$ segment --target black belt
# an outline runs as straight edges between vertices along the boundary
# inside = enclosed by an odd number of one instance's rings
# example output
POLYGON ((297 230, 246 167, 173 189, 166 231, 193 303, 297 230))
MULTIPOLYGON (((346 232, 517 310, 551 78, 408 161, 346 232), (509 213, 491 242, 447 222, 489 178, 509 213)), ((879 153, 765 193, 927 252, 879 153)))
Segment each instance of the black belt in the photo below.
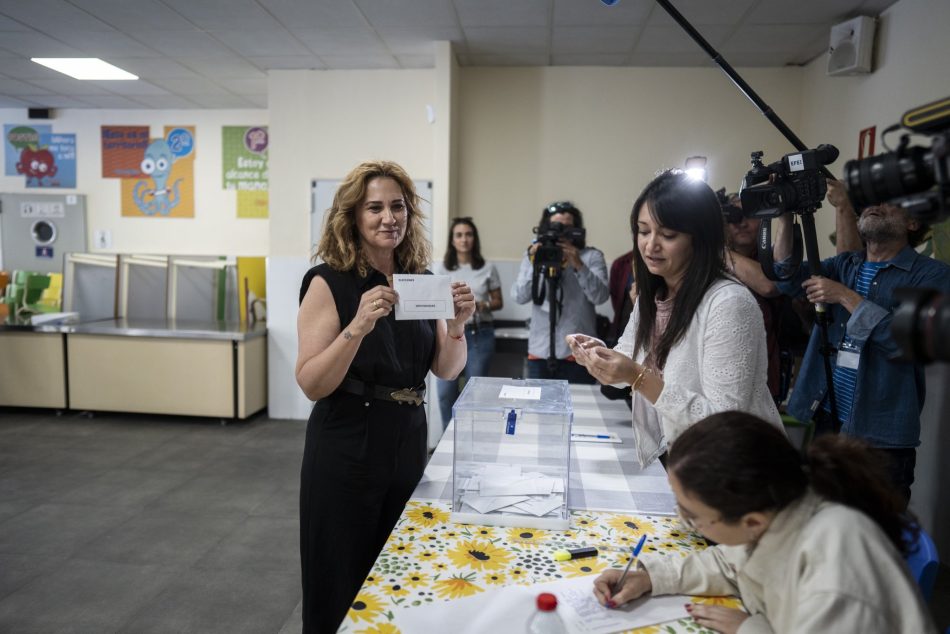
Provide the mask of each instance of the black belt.
POLYGON ((336 390, 363 397, 396 402, 400 404, 411 404, 417 406, 422 405, 425 392, 425 384, 412 388, 403 388, 399 389, 385 386, 367 383, 346 376, 336 390))

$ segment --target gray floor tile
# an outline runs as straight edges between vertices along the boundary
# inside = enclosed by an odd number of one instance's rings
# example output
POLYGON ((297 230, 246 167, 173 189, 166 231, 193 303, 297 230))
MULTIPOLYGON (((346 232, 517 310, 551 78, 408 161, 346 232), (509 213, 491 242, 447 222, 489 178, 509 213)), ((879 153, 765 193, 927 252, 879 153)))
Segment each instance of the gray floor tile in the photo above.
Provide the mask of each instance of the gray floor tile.
POLYGON ((297 605, 294 611, 281 628, 278 634, 302 634, 302 601, 297 604, 297 605))
POLYGON ((20 589, 35 579, 62 565, 66 560, 65 556, 52 557, 31 555, 0 554, 0 600, 20 589))
POLYGON ((69 555, 89 542, 126 521, 135 513, 134 509, 119 507, 92 507, 80 505, 48 504, 39 505, 0 524, 0 553, 36 555, 69 555))
POLYGON ((226 536, 242 525, 246 516, 242 514, 220 515, 210 515, 164 511, 147 511, 108 531, 83 547, 82 551, 74 556, 84 559, 133 564, 152 564, 186 566, 196 561, 226 536))
POLYGON ((299 521, 295 519, 287 519, 260 517, 249 517, 222 539, 195 564, 195 568, 249 570, 270 570, 283 573, 294 572, 299 568, 299 521))
POLYGON ((299 520, 299 502, 300 494, 299 475, 294 477, 293 484, 283 486, 277 489, 260 504, 252 509, 250 515, 291 519, 299 520))
POLYGON ((124 467, 157 471, 188 472, 197 473, 207 468, 215 459, 229 454, 233 448, 222 446, 216 446, 207 442, 197 443, 190 442, 187 437, 175 439, 163 444, 151 451, 140 454, 122 465, 124 467))
POLYGON ((131 506, 142 507, 195 476, 187 472, 158 471, 122 468, 107 469, 96 477, 85 479, 79 484, 59 495, 52 497, 50 501, 64 503, 115 506, 131 506))
POLYGON ((198 475, 183 485, 156 499, 148 508, 158 510, 214 514, 248 513, 263 502, 280 484, 267 479, 236 478, 232 476, 206 475, 198 475))
POLYGON ((45 632, 68 633, 114 632, 121 628, 137 610, 155 598, 178 574, 174 569, 155 566, 138 566, 80 561, 70 561, 53 571, 42 575, 0 601, 0 632, 45 632))
POLYGON ((298 572, 281 573, 258 570, 254 575, 238 570, 189 570, 182 573, 152 602, 137 613, 120 631, 129 634, 165 634, 169 632, 184 634, 229 634, 275 632, 285 623, 299 601, 301 594, 298 572))

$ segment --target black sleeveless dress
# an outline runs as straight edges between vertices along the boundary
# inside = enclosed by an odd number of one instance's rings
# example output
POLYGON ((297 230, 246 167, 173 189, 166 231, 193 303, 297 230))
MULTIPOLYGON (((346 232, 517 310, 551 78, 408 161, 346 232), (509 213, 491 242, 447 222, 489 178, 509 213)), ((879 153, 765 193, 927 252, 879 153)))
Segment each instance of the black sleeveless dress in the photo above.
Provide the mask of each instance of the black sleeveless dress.
MULTIPOLYGON (((424 407, 366 398, 338 390, 317 402, 309 418, 301 474, 300 511, 300 539, 303 595, 302 616, 305 633, 336 632, 422 474, 427 460, 427 425, 424 407)), ((363 340, 346 375, 363 382, 397 388, 416 387, 423 383, 434 357, 435 321, 396 321, 393 313, 377 321, 374 329, 363 340)), ((323 263, 309 270, 303 280, 300 295, 301 302, 315 276, 323 277, 332 292, 342 329, 356 316, 361 295, 376 286, 388 284, 384 275, 373 269, 365 279, 355 271, 338 272, 323 263)))

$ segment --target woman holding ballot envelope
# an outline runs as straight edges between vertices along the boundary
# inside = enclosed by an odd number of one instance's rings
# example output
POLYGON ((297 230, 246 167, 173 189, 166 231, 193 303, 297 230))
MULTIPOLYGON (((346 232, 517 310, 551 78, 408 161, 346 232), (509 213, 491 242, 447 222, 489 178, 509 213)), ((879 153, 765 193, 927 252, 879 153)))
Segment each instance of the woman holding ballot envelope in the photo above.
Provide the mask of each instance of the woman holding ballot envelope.
POLYGON ((724 272, 724 231, 721 209, 715 193, 702 181, 692 179, 680 170, 667 170, 650 182, 634 203, 630 220, 635 237, 634 268, 638 296, 625 330, 614 350, 606 348, 601 340, 580 334, 566 336, 576 361, 601 383, 632 387, 632 417, 637 456, 642 467, 663 456, 668 445, 692 423, 719 411, 738 410, 753 413, 781 429, 781 419, 767 386, 767 347, 762 315, 750 290, 724 272))
POLYGON ((593 592, 601 604, 615 608, 646 593, 741 597, 746 611, 722 606, 686 603, 686 609, 698 624, 722 633, 921 633, 937 632, 919 590, 905 565, 905 555, 915 547, 916 528, 903 512, 905 502, 889 482, 885 458, 860 440, 827 434, 811 442, 805 461, 783 434, 753 415, 733 411, 713 415, 687 429, 673 444, 668 459, 668 475, 683 524, 719 545, 685 556, 644 555, 638 560, 642 568, 621 578, 620 570, 610 570, 596 579, 593 592))
POLYGON ((335 632, 423 472, 427 456, 427 427, 423 401, 425 376, 430 369, 439 378, 455 378, 466 363, 465 323, 475 309, 474 297, 466 283, 451 284, 455 318, 445 320, 395 320, 394 307, 399 299, 391 284, 393 274, 423 274, 430 260, 430 245, 424 235, 418 195, 408 174, 396 163, 375 160, 358 165, 341 184, 326 215, 324 230, 315 254, 325 262, 309 270, 302 282, 298 320, 297 382, 309 399, 316 401, 308 423, 301 474, 300 525, 304 632, 335 632))

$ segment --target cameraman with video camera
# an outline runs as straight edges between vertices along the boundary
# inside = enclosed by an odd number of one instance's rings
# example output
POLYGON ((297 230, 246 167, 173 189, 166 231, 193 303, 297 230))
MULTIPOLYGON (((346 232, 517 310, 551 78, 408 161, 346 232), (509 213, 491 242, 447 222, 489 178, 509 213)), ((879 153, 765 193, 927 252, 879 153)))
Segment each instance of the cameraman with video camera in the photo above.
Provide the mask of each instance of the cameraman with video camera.
MULTIPOLYGON (((735 274, 750 286, 765 287, 827 307, 829 349, 838 421, 832 418, 819 328, 814 328, 786 410, 801 421, 815 420, 817 434, 836 431, 863 439, 889 456, 892 482, 909 503, 920 436, 920 415, 926 395, 923 364, 893 360, 900 350, 891 333, 891 323, 897 303, 895 288, 931 288, 950 293, 950 266, 915 251, 929 228, 902 208, 888 203, 866 206, 857 216, 842 184, 828 180, 828 201, 836 208, 837 256, 821 261, 821 276, 811 276, 805 262, 790 279, 772 284, 755 262, 743 258, 736 262, 735 274)), ((779 216, 772 251, 778 269, 792 254, 792 213, 779 216)))
POLYGON ((535 229, 537 239, 529 247, 522 261, 518 277, 511 290, 512 299, 521 305, 533 301, 529 338, 527 369, 527 378, 562 379, 574 383, 594 384, 594 380, 585 369, 575 363, 565 339, 565 335, 577 333, 596 335, 596 305, 607 300, 609 293, 606 261, 601 250, 587 246, 582 214, 572 202, 555 202, 544 209, 539 224, 535 229))

